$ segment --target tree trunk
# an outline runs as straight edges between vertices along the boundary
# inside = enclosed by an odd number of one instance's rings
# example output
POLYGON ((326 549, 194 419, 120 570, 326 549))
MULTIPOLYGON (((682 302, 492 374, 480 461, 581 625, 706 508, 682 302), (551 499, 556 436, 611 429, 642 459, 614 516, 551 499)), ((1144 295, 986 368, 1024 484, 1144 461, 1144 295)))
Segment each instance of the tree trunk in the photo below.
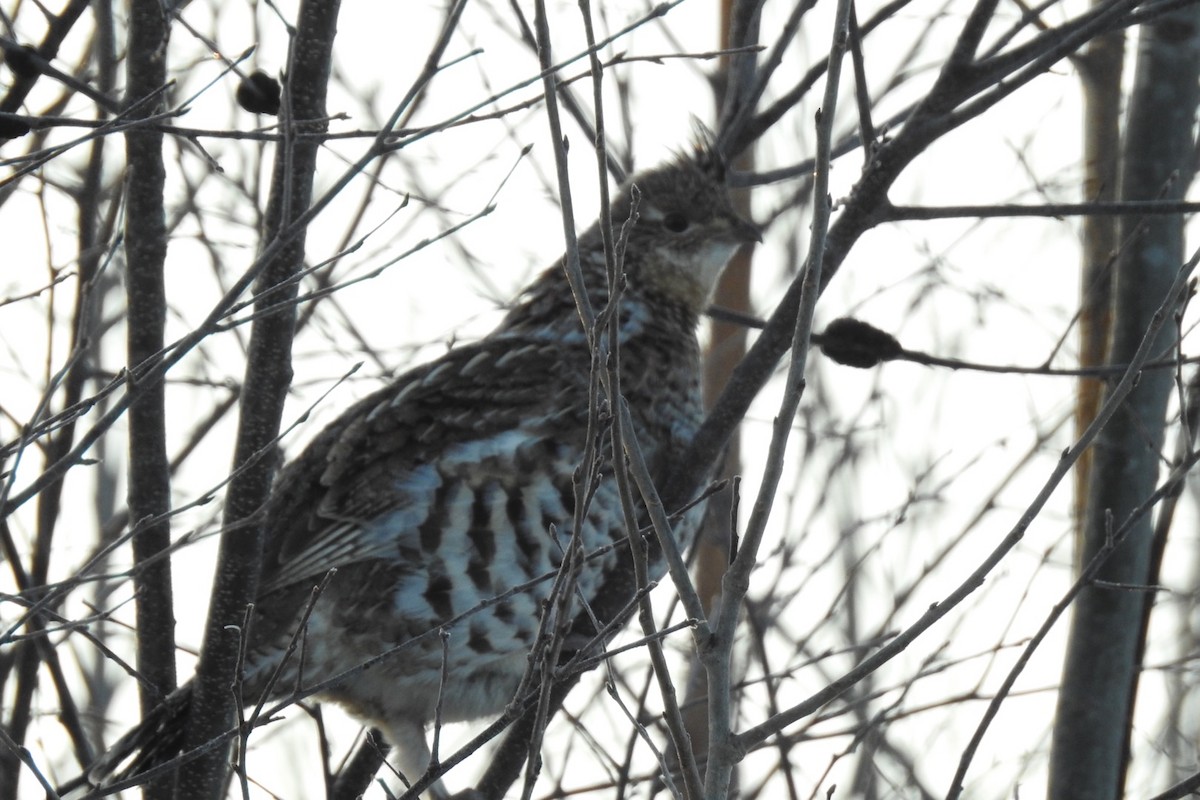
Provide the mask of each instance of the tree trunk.
MULTIPOLYGON (((1089 487, 1081 565, 1086 566, 1125 525, 1128 529, 1097 574, 1095 583, 1082 591, 1075 606, 1053 737, 1049 796, 1055 800, 1119 798, 1129 751, 1130 722, 1141 655, 1138 648, 1140 620, 1151 593, 1144 588, 1148 580, 1154 520, 1147 514, 1130 519, 1155 490, 1164 435, 1165 415, 1174 377, 1170 370, 1154 370, 1144 373, 1126 405, 1097 440, 1089 487)), ((1195 7, 1179 11, 1143 28, 1126 131, 1121 193, 1123 200, 1181 199, 1191 179, 1198 57, 1196 26, 1200 13, 1195 7)), ((1114 332, 1110 352, 1113 363, 1129 362, 1183 261, 1183 218, 1175 215, 1146 218, 1124 217, 1115 282, 1114 332)), ((1154 349, 1157 358, 1171 353, 1177 342, 1176 327, 1169 323, 1160 329, 1154 349)))

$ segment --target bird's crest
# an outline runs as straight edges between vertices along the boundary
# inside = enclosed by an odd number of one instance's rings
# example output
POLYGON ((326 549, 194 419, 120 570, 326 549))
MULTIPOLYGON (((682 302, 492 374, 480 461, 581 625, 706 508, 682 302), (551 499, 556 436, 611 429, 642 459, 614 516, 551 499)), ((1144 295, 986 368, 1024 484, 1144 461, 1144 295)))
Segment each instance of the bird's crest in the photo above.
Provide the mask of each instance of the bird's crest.
POLYGON ((693 132, 690 149, 679 153, 680 160, 692 163, 717 183, 725 183, 728 165, 723 153, 719 149, 716 136, 713 131, 698 119, 693 118, 692 122, 693 132))

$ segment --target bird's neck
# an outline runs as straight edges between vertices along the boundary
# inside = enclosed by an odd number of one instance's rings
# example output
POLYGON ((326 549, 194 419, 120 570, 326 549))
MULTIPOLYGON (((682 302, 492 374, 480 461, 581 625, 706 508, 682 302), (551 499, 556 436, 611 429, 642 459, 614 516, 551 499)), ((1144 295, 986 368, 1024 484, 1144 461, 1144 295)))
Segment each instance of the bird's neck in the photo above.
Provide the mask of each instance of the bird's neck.
MULTIPOLYGON (((697 313, 685 304, 659 294, 654 287, 641 284, 631 276, 620 298, 619 330, 621 345, 636 345, 636 341, 648 337, 655 339, 657 347, 670 349, 680 347, 690 350, 695 346, 695 332, 699 321, 697 313)), ((561 263, 548 269, 531 284, 510 310, 501 326, 502 331, 519 334, 553 336, 565 341, 587 341, 578 306, 561 263)), ((608 303, 611 294, 608 279, 602 263, 585 257, 581 261, 586 299, 594 315, 599 314, 608 303)))

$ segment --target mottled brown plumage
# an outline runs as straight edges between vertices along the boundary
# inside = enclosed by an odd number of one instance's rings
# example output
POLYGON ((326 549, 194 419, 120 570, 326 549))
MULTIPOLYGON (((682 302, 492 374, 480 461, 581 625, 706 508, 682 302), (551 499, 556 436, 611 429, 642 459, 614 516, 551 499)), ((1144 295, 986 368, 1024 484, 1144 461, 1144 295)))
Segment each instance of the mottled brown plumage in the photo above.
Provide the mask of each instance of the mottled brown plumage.
MULTIPOLYGON (((308 617, 303 653, 288 660, 271 692, 277 696, 313 686, 399 646, 397 653, 319 693, 386 732, 402 752, 402 768, 419 772, 425 766, 424 734, 437 704, 444 658, 449 682, 441 694, 443 720, 452 721, 498 714, 513 696, 535 640, 549 579, 497 601, 497 595, 555 572, 572 535, 575 490, 571 479, 587 447, 591 354, 562 266, 554 265, 529 286, 494 333, 407 373, 347 410, 282 471, 270 501, 263 581, 246 658, 245 698, 260 695, 298 629, 312 590, 332 567, 337 569, 308 617)), ((623 259, 627 285, 621 298, 619 322, 621 386, 652 475, 661 482, 701 422, 697 324, 727 258, 759 232, 732 210, 714 158, 702 152, 633 178, 641 196, 623 259)), ((599 551, 627 534, 615 485, 610 478, 599 483, 578 531, 586 554, 599 551)), ((598 309, 609 296, 599 224, 580 236, 580 256, 591 301, 598 309)), ((578 576, 577 593, 588 601, 601 597, 618 555, 613 549, 586 562, 578 576)), ((170 712, 162 712, 152 746, 133 758, 135 770, 171 754, 170 712)), ((612 216, 617 227, 631 216, 631 192, 627 184, 613 202, 612 216)), ((136 746, 116 747, 102 773, 136 746)), ((687 540, 694 525, 685 523, 676 532, 687 540)))

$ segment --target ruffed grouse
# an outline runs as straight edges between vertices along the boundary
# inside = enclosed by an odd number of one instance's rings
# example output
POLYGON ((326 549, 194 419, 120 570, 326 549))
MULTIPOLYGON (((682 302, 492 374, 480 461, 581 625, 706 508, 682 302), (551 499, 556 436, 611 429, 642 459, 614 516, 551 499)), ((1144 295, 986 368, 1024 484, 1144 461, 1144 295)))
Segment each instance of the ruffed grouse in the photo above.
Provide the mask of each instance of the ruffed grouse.
MULTIPOLYGON (((498 714, 513 697, 534 642, 550 581, 573 534, 574 476, 587 446, 592 357, 562 265, 554 265, 528 286, 499 327, 486 337, 408 372, 347 410, 281 472, 270 502, 263 580, 245 663, 244 698, 255 702, 299 629, 313 589, 333 567, 338 569, 310 611, 301 652, 289 658, 271 692, 280 696, 316 684, 425 634, 420 640, 319 693, 384 731, 401 753, 401 767, 420 773, 428 756, 424 738, 440 695, 445 722, 498 714), (439 692, 444 660, 447 683, 439 692)), ((741 245, 759 239, 758 229, 733 211, 718 158, 702 147, 693 154, 636 176, 621 189, 610 211, 618 232, 634 206, 632 184, 641 193, 622 262, 627 282, 618 306, 621 388, 653 478, 663 480, 700 423, 698 320, 727 261, 741 245)), ((93 776, 132 762, 134 771, 176 754, 187 685, 135 734, 117 745, 93 776)), ((590 554, 628 535, 614 481, 602 480, 583 516, 582 551, 590 554)), ((597 309, 609 295, 599 222, 581 234, 579 248, 587 291, 597 309)), ((577 595, 590 602, 603 594, 618 555, 613 549, 585 561, 577 577, 577 595)), ((680 539, 691 538, 695 514, 675 530, 680 539)))

